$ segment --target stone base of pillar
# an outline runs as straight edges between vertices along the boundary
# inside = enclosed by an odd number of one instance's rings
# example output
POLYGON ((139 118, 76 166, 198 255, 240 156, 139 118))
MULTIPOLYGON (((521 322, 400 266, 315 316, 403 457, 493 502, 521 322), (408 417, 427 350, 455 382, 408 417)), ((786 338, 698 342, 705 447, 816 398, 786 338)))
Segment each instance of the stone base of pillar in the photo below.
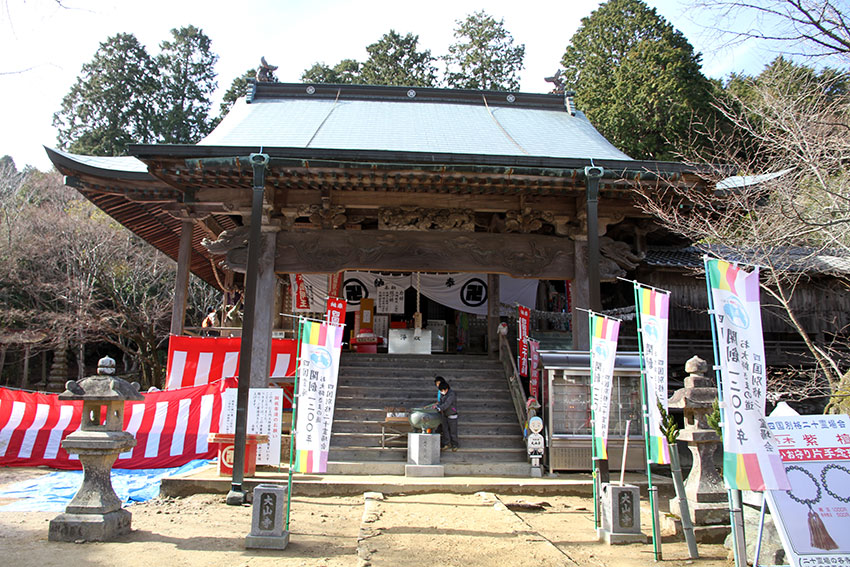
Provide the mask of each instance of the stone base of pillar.
MULTIPOLYGON (((688 499, 688 506, 694 526, 709 525, 728 525, 730 520, 728 502, 698 502, 688 499)), ((680 509, 678 498, 674 497, 669 502, 669 509, 673 514, 677 514, 680 509)))
POLYGON ((405 464, 405 476, 410 477, 441 477, 445 476, 445 470, 443 465, 421 465, 405 464))
MULTIPOLYGON (((728 502, 718 502, 710 503, 693 501, 688 498, 688 505, 694 527, 695 538, 698 543, 722 543, 730 531, 729 520, 730 522, 728 502)), ((674 536, 683 536, 681 521, 677 516, 665 516, 665 523, 664 528, 667 533, 673 532, 674 536)), ((674 497, 669 502, 669 509, 672 514, 678 514, 680 508, 678 498, 674 497)))
POLYGON ((132 515, 128 510, 121 509, 103 514, 72 514, 64 513, 51 520, 49 524, 48 541, 57 541, 74 542, 83 541, 112 541, 118 536, 130 533, 131 529, 131 519, 132 515))
POLYGON ((290 532, 286 531, 280 536, 264 536, 250 535, 246 536, 245 545, 246 549, 263 549, 284 550, 287 548, 290 538, 290 532))
POLYGON ((598 541, 602 541, 609 545, 624 545, 636 543, 646 544, 648 540, 647 536, 642 533, 637 534, 625 533, 613 533, 603 528, 597 528, 597 537, 598 541))
MULTIPOLYGON (((731 532, 730 525, 711 525, 707 526, 694 526, 694 535, 697 543, 712 544, 722 544, 731 532)), ((665 541, 684 541, 684 534, 681 521, 678 517, 665 516, 662 521, 662 526, 663 536, 665 541)))

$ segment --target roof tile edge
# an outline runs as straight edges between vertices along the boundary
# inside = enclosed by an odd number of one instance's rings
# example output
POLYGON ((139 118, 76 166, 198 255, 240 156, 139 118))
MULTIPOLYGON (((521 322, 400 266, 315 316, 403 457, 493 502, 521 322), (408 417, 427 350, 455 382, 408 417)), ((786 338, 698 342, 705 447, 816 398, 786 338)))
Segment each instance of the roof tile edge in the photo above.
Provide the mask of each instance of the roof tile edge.
POLYGON ((487 105, 523 108, 546 109, 566 112, 563 94, 526 93, 502 91, 488 91, 407 86, 391 86, 369 85, 302 83, 280 83, 254 82, 249 95, 249 102, 287 98, 348 100, 379 100, 384 101, 484 105, 486 100, 487 105))

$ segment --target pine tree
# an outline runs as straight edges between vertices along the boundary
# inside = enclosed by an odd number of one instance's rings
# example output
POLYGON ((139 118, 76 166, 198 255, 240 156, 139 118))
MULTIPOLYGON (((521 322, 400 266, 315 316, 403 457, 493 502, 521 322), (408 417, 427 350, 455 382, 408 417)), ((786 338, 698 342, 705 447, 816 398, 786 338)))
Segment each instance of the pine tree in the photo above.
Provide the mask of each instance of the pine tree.
POLYGON ((369 56, 360 69, 360 78, 364 84, 379 85, 414 86, 432 87, 437 84, 435 59, 431 54, 430 50, 418 51, 418 36, 409 33, 403 36, 391 29, 378 41, 366 47, 369 56))
POLYGON ((211 41, 202 30, 191 26, 171 30, 172 39, 160 43, 161 52, 156 59, 161 74, 160 101, 162 111, 157 128, 160 141, 166 143, 195 143, 211 131, 212 125, 210 117, 211 97, 217 87, 216 74, 214 68, 219 56, 211 51, 211 41))
POLYGON ((700 57, 682 34, 641 0, 609 0, 586 18, 571 39, 562 60, 567 88, 575 91, 577 104, 599 130, 616 146, 634 158, 643 159, 673 159, 681 148, 690 142, 690 125, 695 116, 704 121, 709 120, 713 86, 701 72, 700 57))
POLYGON ((446 77, 448 85, 455 88, 490 90, 519 90, 519 73, 523 67, 525 48, 524 44, 514 45, 512 35, 504 28, 504 20, 497 21, 491 16, 481 11, 468 15, 465 20, 458 20, 454 35, 457 41, 449 47, 449 54, 443 57, 448 66, 446 77))
POLYGON ((84 64, 76 82, 63 100, 61 110, 54 115, 53 124, 58 130, 59 146, 75 153, 106 156, 124 154, 129 143, 150 143, 156 140, 155 116, 157 108, 155 102, 159 87, 158 73, 154 61, 134 35, 122 33, 109 38, 100 45, 91 62, 84 64))

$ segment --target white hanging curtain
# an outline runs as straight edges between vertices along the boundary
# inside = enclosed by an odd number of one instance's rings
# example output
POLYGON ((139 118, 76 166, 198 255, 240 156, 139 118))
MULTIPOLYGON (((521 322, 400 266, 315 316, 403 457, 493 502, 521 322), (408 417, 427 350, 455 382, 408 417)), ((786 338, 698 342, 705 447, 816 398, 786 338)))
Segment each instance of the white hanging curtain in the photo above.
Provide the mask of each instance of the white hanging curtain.
MULTIPOLYGON (((489 296, 486 274, 455 273, 451 274, 423 274, 421 276, 421 294, 430 299, 455 310, 473 314, 486 315, 489 296)), ((388 275, 358 271, 344 273, 342 294, 347 303, 347 311, 358 311, 361 299, 370 297, 376 300, 377 313, 403 313, 403 292, 400 300, 398 291, 412 286, 412 275, 388 275)), ((307 297, 311 307, 305 309, 298 309, 296 278, 292 275, 293 310, 297 312, 320 312, 324 310, 327 296, 327 274, 306 274, 299 277, 302 285, 302 298, 307 297)), ((510 305, 518 304, 536 306, 538 279, 517 279, 502 275, 500 279, 500 303, 510 305)))

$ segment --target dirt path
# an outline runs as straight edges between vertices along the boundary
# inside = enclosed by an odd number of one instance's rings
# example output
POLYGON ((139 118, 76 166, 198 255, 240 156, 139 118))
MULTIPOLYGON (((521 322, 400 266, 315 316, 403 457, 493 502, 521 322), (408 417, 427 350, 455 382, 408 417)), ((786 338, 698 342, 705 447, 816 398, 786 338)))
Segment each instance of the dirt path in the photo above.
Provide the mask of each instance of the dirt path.
MULTIPOLYGON (((283 552, 244 550, 244 538, 250 532, 251 508, 226 506, 222 495, 199 495, 177 499, 161 499, 128 507, 133 514, 133 532, 116 542, 75 544, 47 542, 48 522, 55 513, 0 512, 0 554, 4 564, 19 567, 84 567, 93 566, 152 567, 156 565, 230 567, 298 566, 351 567, 393 567, 413 564, 446 567, 486 567, 505 565, 512 567, 571 566, 631 567, 653 565, 652 545, 609 546, 596 542, 589 499, 557 496, 545 499, 543 511, 513 511, 518 503, 542 503, 541 497, 437 494, 386 497, 293 497, 290 546, 283 552)), ((725 550, 719 546, 699 546, 702 558, 696 563, 708 567, 730 567, 725 550)), ((663 544, 665 565, 689 564, 685 543, 663 544)), ((0 479, 8 482, 10 476, 0 469, 0 479)), ((644 518, 644 533, 650 531, 644 518)))

